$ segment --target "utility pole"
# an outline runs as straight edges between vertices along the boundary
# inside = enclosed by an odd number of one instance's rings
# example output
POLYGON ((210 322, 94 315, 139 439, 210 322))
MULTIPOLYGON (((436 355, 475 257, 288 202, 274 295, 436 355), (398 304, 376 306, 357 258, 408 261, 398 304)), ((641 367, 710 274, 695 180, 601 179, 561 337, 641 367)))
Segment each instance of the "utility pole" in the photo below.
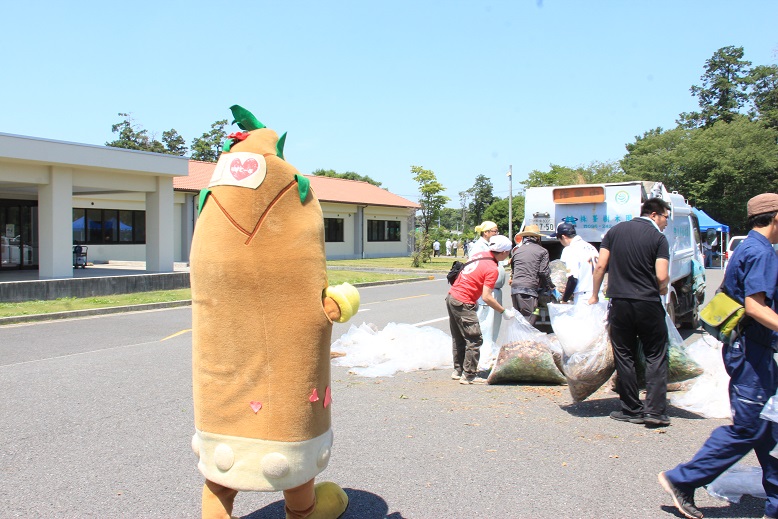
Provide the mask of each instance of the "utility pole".
POLYGON ((509 203, 508 226, 508 238, 513 241, 512 222, 512 165, 509 165, 509 170, 507 174, 509 186, 509 197, 508 201, 509 203))

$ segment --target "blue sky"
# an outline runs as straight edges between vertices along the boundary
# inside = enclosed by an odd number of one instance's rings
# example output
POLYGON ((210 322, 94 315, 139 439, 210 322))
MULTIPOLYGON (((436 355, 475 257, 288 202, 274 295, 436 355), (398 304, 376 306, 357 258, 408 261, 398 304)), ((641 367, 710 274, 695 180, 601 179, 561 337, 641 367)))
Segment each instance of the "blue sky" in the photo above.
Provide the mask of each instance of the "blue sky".
POLYGON ((508 196, 507 170, 512 164, 514 195, 530 170, 547 170, 551 163, 572 167, 622 158, 625 144, 652 127, 672 128, 679 113, 698 107, 688 88, 700 82, 705 60, 722 46, 742 46, 753 65, 778 64, 778 3, 773 0, 606 1, 538 0, 490 1, 283 1, 205 2, 201 1, 67 2, 44 0, 33 3, 14 2, 3 6, 4 27, 0 34, 0 132, 91 144, 112 140, 111 125, 120 121, 119 112, 130 112, 135 122, 160 138, 163 131, 174 128, 190 143, 219 119, 230 118, 230 105, 241 103, 269 127, 288 134, 285 150, 287 160, 305 174, 319 168, 358 172, 382 182, 390 191, 415 201, 419 190, 409 170, 413 164, 433 170, 456 208, 459 192, 471 187, 478 173, 491 178, 497 196, 508 196))

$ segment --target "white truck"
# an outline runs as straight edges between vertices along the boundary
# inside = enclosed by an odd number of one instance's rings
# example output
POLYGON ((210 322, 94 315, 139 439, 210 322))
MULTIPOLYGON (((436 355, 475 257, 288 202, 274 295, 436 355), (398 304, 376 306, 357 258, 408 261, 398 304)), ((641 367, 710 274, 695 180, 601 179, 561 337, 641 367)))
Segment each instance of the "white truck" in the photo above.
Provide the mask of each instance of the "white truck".
MULTIPOLYGON (((551 261, 561 256, 562 246, 558 240, 549 236, 556 228, 557 224, 564 221, 575 225, 578 235, 599 249, 602 238, 609 229, 619 223, 639 216, 642 203, 649 198, 660 198, 671 204, 671 216, 664 232, 670 245, 670 283, 665 301, 668 314, 677 326, 684 325, 694 328, 698 326, 699 305, 704 301, 705 275, 699 224, 692 208, 679 193, 668 191, 662 183, 645 181, 528 188, 525 194, 525 215, 522 227, 532 224, 538 225, 543 236, 542 244, 549 252, 551 261)), ((549 324, 547 313, 541 304, 541 314, 538 324, 549 324)))

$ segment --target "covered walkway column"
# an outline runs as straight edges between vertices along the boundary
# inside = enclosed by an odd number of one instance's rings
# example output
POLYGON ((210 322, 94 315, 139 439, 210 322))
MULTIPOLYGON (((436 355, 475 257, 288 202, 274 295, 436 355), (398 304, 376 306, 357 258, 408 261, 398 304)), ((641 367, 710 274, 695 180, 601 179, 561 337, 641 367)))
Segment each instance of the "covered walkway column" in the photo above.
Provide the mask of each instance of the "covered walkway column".
POLYGON ((72 222, 73 170, 69 168, 50 166, 49 171, 49 183, 38 186, 38 207, 39 279, 73 278, 72 241, 73 237, 72 222))
POLYGON ((151 272, 174 272, 174 246, 173 242, 174 230, 174 217, 173 213, 174 203, 173 177, 156 176, 156 191, 146 193, 146 271, 151 272))
POLYGON ((354 220, 354 250, 355 258, 365 258, 365 248, 364 244, 365 240, 365 219, 364 210, 366 206, 358 205, 354 220))
POLYGON ((195 223, 197 216, 197 205, 198 195, 191 195, 187 194, 181 210, 181 260, 188 263, 195 223))

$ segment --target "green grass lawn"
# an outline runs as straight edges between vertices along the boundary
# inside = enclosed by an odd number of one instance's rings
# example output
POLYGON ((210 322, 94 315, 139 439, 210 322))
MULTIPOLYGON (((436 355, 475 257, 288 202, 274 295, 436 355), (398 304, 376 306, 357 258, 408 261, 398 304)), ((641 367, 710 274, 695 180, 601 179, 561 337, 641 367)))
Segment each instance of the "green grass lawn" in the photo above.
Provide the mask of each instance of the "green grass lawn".
POLYGON ((424 263, 420 269, 412 267, 410 257, 377 258, 365 259, 341 260, 331 260, 327 262, 328 265, 342 267, 364 267, 385 268, 415 270, 433 270, 448 271, 451 267, 453 261, 457 260, 462 261, 463 259, 461 256, 457 258, 449 257, 442 257, 430 258, 430 262, 424 263))
MULTIPOLYGON (((85 298, 64 298, 46 301, 33 301, 13 303, 0 303, 0 317, 5 317, 40 314, 143 304, 187 300, 191 299, 191 292, 189 288, 175 290, 144 292, 85 298)), ((328 279, 331 285, 347 282, 352 284, 399 279, 406 279, 410 277, 417 277, 404 274, 391 274, 372 272, 340 270, 329 270, 328 279)), ((419 273, 418 278, 425 274, 419 273)))
POLYGON ((54 300, 40 301, 31 301, 11 303, 0 303, 0 317, 42 314, 69 311, 92 309, 153 303, 186 300, 191 299, 191 290, 187 289, 146 292, 84 298, 62 298, 54 300))

